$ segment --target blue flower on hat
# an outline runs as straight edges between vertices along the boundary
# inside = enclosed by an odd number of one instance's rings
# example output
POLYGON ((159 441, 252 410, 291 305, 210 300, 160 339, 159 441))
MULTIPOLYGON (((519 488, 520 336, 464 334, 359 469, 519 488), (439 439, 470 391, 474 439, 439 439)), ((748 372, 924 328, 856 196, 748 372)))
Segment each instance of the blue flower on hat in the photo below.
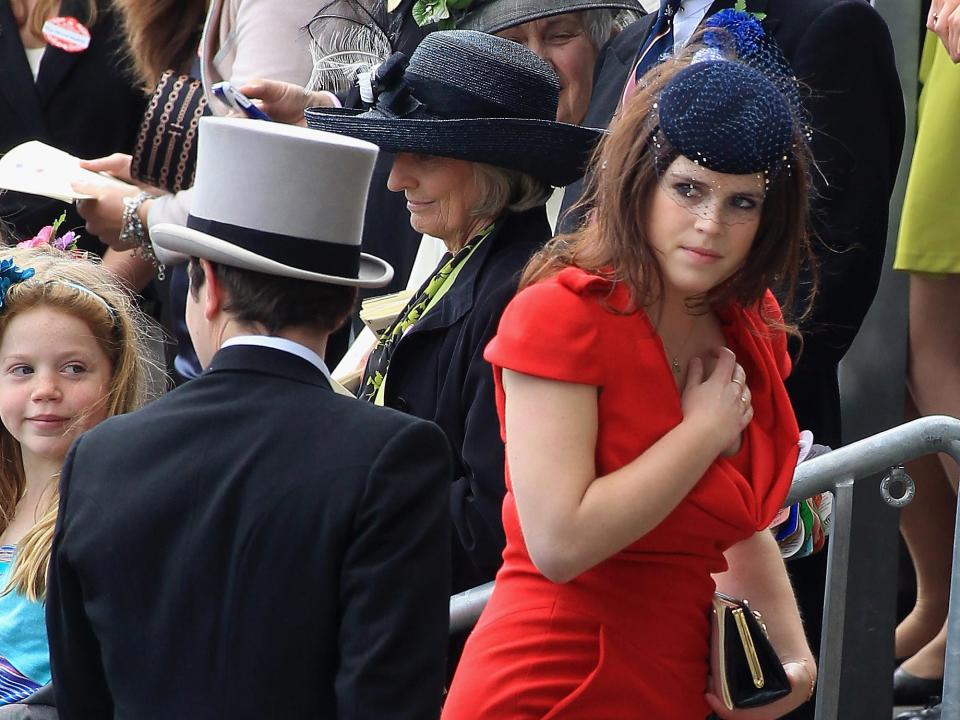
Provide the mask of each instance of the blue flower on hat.
POLYGON ((13 258, 8 258, 0 261, 0 308, 2 308, 9 288, 14 284, 21 282, 30 278, 34 275, 35 271, 31 268, 21 270, 14 263, 13 258))
MULTIPOLYGON (((736 55, 735 59, 763 73, 786 98, 798 127, 807 128, 807 113, 803 106, 799 85, 792 69, 775 40, 765 33, 759 21, 758 14, 746 12, 739 1, 733 9, 727 9, 719 12, 707 20, 703 36, 704 50, 699 51, 694 61, 728 58, 732 51, 736 55)), ((805 129, 804 133, 809 136, 809 131, 805 129)))
POLYGON ((704 41, 707 46, 722 49, 724 42, 723 34, 709 31, 709 29, 720 29, 733 38, 738 56, 742 58, 750 57, 757 52, 760 39, 766 34, 757 19, 747 12, 735 9, 726 9, 717 13, 706 21, 705 26, 708 30, 704 35, 704 41))

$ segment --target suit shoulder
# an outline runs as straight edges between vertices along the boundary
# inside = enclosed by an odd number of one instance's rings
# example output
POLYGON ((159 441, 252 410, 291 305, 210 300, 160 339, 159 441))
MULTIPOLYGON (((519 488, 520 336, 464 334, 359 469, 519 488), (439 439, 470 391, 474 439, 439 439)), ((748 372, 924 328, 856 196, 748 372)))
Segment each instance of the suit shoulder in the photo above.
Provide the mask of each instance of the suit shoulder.
POLYGON ((387 407, 383 407, 341 395, 334 395, 331 401, 334 411, 340 413, 343 427, 346 433, 351 428, 360 433, 356 441, 369 443, 372 447, 382 447, 387 440, 399 434, 409 432, 425 432, 429 434, 433 431, 443 434, 433 423, 387 407))
POLYGON ((835 29, 844 33, 873 33, 880 27, 887 33, 886 24, 879 12, 866 0, 790 0, 784 4, 780 17, 783 23, 794 26, 802 35, 811 30, 828 31, 835 29))
POLYGON ((401 487, 446 488, 451 478, 453 463, 453 452, 446 434, 433 422, 408 415, 390 409, 367 405, 371 415, 377 415, 378 421, 372 432, 365 432, 365 442, 369 442, 367 455, 371 460, 369 477, 389 478, 396 491, 401 487), (404 482, 398 482, 400 477, 405 478, 404 482))
POLYGON ((136 453, 139 444, 136 440, 154 433, 170 417, 181 417, 188 407, 182 400, 182 392, 188 386, 183 386, 165 394, 134 411, 109 417, 83 433, 82 438, 84 453, 99 457, 108 452, 111 457, 125 457, 125 452, 136 453))
POLYGON ((888 43, 890 34, 886 22, 879 12, 869 3, 865 0, 841 0, 824 9, 818 17, 823 18, 829 18, 831 22, 835 22, 843 26, 842 32, 846 35, 856 33, 875 36, 881 34, 886 37, 888 43))
POLYGON ((374 476, 380 474, 389 467, 388 475, 394 476, 398 470, 411 482, 420 486, 431 485, 447 486, 453 466, 453 452, 446 434, 433 422, 391 411, 393 415, 400 415, 404 422, 397 423, 389 434, 378 443, 372 443, 370 455, 372 459, 371 470, 374 476))

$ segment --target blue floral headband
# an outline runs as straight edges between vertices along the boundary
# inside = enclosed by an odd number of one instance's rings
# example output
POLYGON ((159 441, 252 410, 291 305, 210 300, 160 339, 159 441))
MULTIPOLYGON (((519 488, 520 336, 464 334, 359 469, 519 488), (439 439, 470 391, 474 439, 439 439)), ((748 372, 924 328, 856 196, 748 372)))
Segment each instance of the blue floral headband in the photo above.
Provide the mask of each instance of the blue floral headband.
MULTIPOLYGON (((13 258, 8 258, 0 261, 0 311, 4 306, 9 289, 14 285, 32 278, 36 271, 32 268, 21 269, 14 264, 13 258)), ((79 292, 93 297, 103 305, 113 321, 116 321, 117 314, 113 307, 109 304, 107 300, 97 293, 83 285, 69 280, 58 279, 48 281, 47 284, 57 284, 69 287, 79 292)))

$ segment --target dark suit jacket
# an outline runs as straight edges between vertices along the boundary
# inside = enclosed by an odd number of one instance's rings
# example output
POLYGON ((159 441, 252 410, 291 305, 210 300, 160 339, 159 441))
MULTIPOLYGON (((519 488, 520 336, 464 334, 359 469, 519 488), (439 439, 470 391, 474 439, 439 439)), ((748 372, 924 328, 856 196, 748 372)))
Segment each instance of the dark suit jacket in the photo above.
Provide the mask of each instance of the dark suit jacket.
MULTIPOLYGON (((145 105, 145 98, 125 58, 124 39, 117 14, 106 0, 100 0, 98 19, 91 29, 91 44, 85 52, 69 53, 51 46, 46 49, 35 84, 8 0, 0 0, 0 155, 28 140, 39 140, 82 158, 100 157, 115 152, 131 152, 145 105)), ((0 197, 0 217, 13 226, 18 236, 29 237, 67 210, 65 229, 83 228, 84 222, 71 205, 38 196, 4 192, 0 197)), ((86 3, 82 0, 62 0, 60 15, 84 18, 86 3)), ((87 250, 102 247, 96 238, 85 237, 82 243, 87 250)))
MULTIPOLYGON (((805 348, 787 384, 801 428, 812 429, 818 441, 835 447, 840 444, 840 413, 837 365, 851 345, 876 292, 883 261, 888 221, 888 205, 897 173, 904 137, 903 101, 890 35, 880 15, 864 0, 747 0, 748 11, 767 13, 762 25, 776 40, 806 90, 804 100, 813 122, 812 151, 818 167, 813 172, 816 195, 813 202, 814 249, 821 272, 819 292, 812 316, 802 325, 805 348)), ((638 51, 656 14, 649 14, 624 30, 605 47, 598 60, 591 104, 583 126, 606 127, 614 114, 638 51)), ((569 207, 582 191, 580 183, 566 191, 564 208, 569 207)), ((734 0, 716 0, 707 14, 734 6, 734 0)))
POLYGON ((433 720, 439 712, 448 628, 449 576, 449 454, 442 433, 431 424, 334 394, 318 369, 292 354, 267 348, 236 346, 219 351, 207 372, 136 413, 107 420, 74 443, 61 477, 61 505, 50 568, 47 613, 53 678, 61 720, 212 718, 401 718, 433 720))
POLYGON ((480 245, 450 289, 430 312, 403 337, 392 355, 386 382, 385 404, 435 422, 443 429, 453 449, 456 468, 451 500, 453 527, 453 592, 458 592, 492 580, 501 563, 501 555, 505 542, 501 516, 504 484, 504 451, 497 417, 491 366, 483 359, 483 350, 495 333, 503 310, 516 291, 520 272, 530 257, 551 235, 543 206, 526 212, 505 216, 496 230, 480 245))

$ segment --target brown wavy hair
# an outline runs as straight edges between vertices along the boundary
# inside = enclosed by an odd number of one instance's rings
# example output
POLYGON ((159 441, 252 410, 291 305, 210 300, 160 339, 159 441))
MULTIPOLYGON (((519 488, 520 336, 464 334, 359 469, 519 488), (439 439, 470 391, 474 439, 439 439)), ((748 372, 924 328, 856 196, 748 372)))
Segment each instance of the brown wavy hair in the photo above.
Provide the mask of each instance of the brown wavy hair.
MULTIPOLYGON (((56 15, 59 11, 61 0, 39 0, 32 11, 28 12, 25 0, 11 0, 11 9, 19 27, 28 27, 31 33, 38 37, 42 37, 42 27, 48 18, 56 15)), ((85 16, 78 18, 90 27, 95 23, 98 15, 98 9, 97 0, 87 0, 85 16)))
MULTIPOLYGON (((575 232, 556 237, 529 261, 521 279, 521 289, 572 265, 628 285, 634 307, 647 307, 661 298, 664 289, 663 274, 648 235, 648 215, 661 173, 679 155, 659 133, 653 141, 657 126, 656 104, 662 90, 676 74, 690 63, 691 51, 661 65, 627 103, 596 150, 590 164, 584 197, 573 211, 583 211, 585 219, 575 232)), ((732 276, 696 300, 697 307, 720 306, 733 301, 744 307, 756 307, 768 288, 780 290, 785 311, 794 306, 801 264, 814 268, 808 233, 811 156, 800 126, 795 131, 790 171, 780 171, 770 182, 763 202, 758 230, 746 262, 732 276)), ((769 325, 797 334, 794 325, 767 318, 769 325)), ((800 316, 806 316, 815 293, 811 287, 800 316)))
MULTIPOLYGON (((106 407, 108 416, 132 411, 147 400, 149 369, 145 347, 147 332, 146 320, 134 304, 130 296, 113 278, 108 271, 93 260, 82 260, 48 246, 33 249, 9 248, 2 250, 2 258, 12 257, 18 267, 35 269, 34 277, 10 287, 0 314, 0 339, 13 318, 24 312, 40 307, 55 308, 83 320, 111 362, 112 372, 109 390, 101 401, 106 407), (89 293, 67 283, 87 288, 89 293)), ((58 477, 51 479, 50 497, 40 518, 17 545, 16 559, 7 585, 0 593, 17 592, 35 602, 45 596, 47 573, 59 502, 58 477)), ((25 491, 26 480, 19 443, 4 426, 0 423, 0 534, 8 526, 25 491)))
POLYGON ((196 52, 210 0, 113 0, 113 4, 121 13, 130 59, 137 75, 145 90, 152 92, 163 72, 169 69, 184 73, 189 70, 192 59, 196 52))

